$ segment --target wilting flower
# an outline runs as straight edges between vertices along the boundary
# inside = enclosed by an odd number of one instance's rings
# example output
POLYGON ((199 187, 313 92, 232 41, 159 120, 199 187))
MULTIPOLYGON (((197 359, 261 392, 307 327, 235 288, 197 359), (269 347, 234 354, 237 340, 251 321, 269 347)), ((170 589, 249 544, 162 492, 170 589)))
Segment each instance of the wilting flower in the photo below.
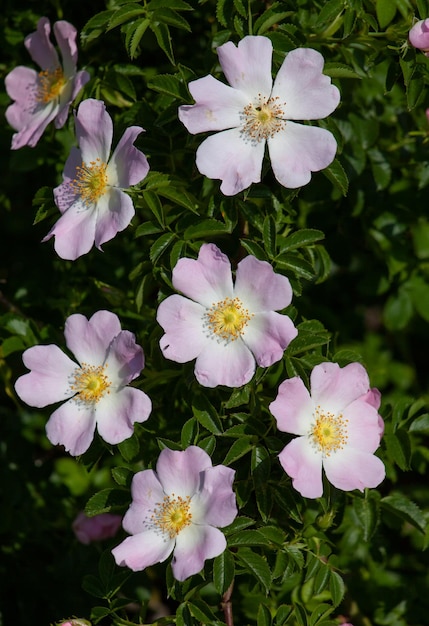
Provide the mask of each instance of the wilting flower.
POLYGON ((149 166, 145 155, 132 144, 143 129, 138 126, 129 127, 124 133, 115 150, 109 160, 113 134, 113 124, 103 101, 88 98, 80 104, 75 120, 76 131, 79 148, 72 148, 65 165, 63 176, 64 182, 54 190, 55 201, 62 215, 43 241, 55 236, 55 250, 62 259, 73 260, 88 252, 94 244, 98 248, 128 226, 135 212, 132 200, 122 189, 138 183, 148 174, 149 166))
POLYGON ((14 385, 18 396, 30 406, 41 407, 66 400, 51 416, 46 426, 47 435, 52 444, 62 444, 73 455, 80 455, 88 449, 93 439, 96 425, 101 437, 110 444, 118 444, 132 435, 134 422, 144 422, 151 412, 151 401, 143 391, 127 385, 139 375, 144 365, 144 356, 142 348, 136 344, 134 334, 121 329, 118 317, 111 312, 102 310, 95 313, 89 320, 81 314, 73 314, 67 318, 64 332, 67 346, 79 363, 74 362, 55 345, 35 346, 28 349, 23 353, 23 363, 31 371, 18 379, 14 385))
POLYGON ((341 368, 336 363, 322 363, 314 368, 311 375, 311 395, 300 378, 296 377, 286 380, 280 385, 277 398, 270 404, 270 411, 275 416, 279 430, 297 435, 283 450, 279 456, 280 462, 286 472, 292 479, 294 488, 305 497, 314 498, 319 497, 323 494, 322 475, 322 466, 329 481, 337 488, 345 491, 375 487, 384 479, 385 469, 382 461, 373 454, 379 445, 384 428, 382 418, 377 412, 380 404, 380 395, 377 389, 370 389, 367 372, 361 364, 353 363, 341 368))
POLYGON ((115 536, 121 525, 122 517, 118 515, 107 513, 98 514, 92 517, 86 516, 84 512, 80 512, 73 522, 72 527, 74 533, 77 539, 83 544, 87 545, 94 541, 100 541, 115 536))
POLYGON ((221 191, 226 195, 233 195, 247 188, 251 183, 260 181, 264 152, 267 145, 275 177, 285 187, 296 188, 309 183, 312 172, 326 168, 334 159, 337 146, 333 135, 327 130, 314 126, 295 124, 296 120, 314 120, 324 118, 334 111, 340 100, 340 93, 328 77, 322 74, 324 60, 321 54, 313 49, 299 48, 288 53, 273 84, 271 72, 272 44, 268 38, 261 36, 246 36, 236 46, 230 41, 217 48, 220 64, 231 87, 209 75, 189 83, 189 90, 196 103, 179 107, 179 118, 192 134, 209 131, 224 131, 206 138, 197 150, 196 163, 198 170, 207 177, 222 180, 221 191))
POLYGON ((426 56, 429 56, 429 18, 427 19, 418 21, 414 25, 409 32, 409 40, 412 46, 424 52, 426 56))
POLYGON ((12 149, 17 149, 27 145, 34 148, 49 123, 54 120, 56 128, 62 128, 67 118, 70 105, 90 76, 86 71, 76 72, 77 52, 76 40, 77 32, 73 25, 65 21, 56 21, 53 27, 54 33, 62 58, 61 64, 56 50, 50 40, 51 27, 48 18, 42 17, 38 23, 36 31, 25 38, 24 43, 32 59, 42 70, 38 73, 32 69, 22 66, 16 67, 6 76, 5 83, 7 93, 15 102, 6 109, 7 122, 18 132, 12 138, 12 149))
POLYGON ((131 485, 132 502, 123 520, 123 527, 131 535, 111 551, 118 565, 127 566, 135 572, 165 560, 173 552, 172 568, 174 577, 181 581, 203 569, 205 560, 213 558, 222 553, 226 547, 225 535, 218 529, 231 524, 238 512, 232 485, 235 471, 222 465, 213 467, 209 455, 199 447, 191 446, 183 451, 174 451, 166 448, 161 451, 155 470, 146 470, 136 473, 131 485))
POLYGON ((181 258, 173 270, 172 282, 174 287, 185 295, 172 295, 165 299, 158 308, 157 319, 165 332, 160 341, 160 347, 165 357, 180 363, 188 362, 196 358, 195 373, 197 380, 206 387, 221 385, 232 387, 244 385, 252 378, 255 370, 255 359, 258 366, 267 367, 280 360, 288 344, 297 335, 297 331, 289 317, 276 312, 291 304, 292 290, 287 277, 274 273, 271 265, 250 255, 238 263, 234 286, 229 259, 213 244, 203 244, 200 249, 197 260, 181 258))

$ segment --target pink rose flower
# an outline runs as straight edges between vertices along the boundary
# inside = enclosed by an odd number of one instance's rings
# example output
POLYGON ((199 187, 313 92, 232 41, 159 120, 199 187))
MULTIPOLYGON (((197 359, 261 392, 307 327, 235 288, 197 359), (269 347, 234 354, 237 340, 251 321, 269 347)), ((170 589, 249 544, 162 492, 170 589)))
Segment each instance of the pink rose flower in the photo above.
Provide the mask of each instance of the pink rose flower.
POLYGON ((98 248, 128 226, 135 212, 132 200, 123 190, 142 181, 148 173, 149 166, 145 155, 132 145, 143 129, 137 126, 128 127, 110 158, 113 130, 112 120, 106 110, 104 102, 93 99, 86 99, 80 104, 75 120, 76 131, 79 148, 73 148, 66 162, 63 174, 64 182, 54 190, 55 201, 62 215, 44 239, 44 242, 55 236, 54 248, 60 257, 64 259, 73 260, 88 252, 94 244, 98 248))
POLYGON ((191 446, 183 451, 174 451, 166 448, 161 451, 155 470, 146 470, 136 473, 131 485, 132 502, 123 520, 123 527, 131 535, 111 551, 117 564, 138 571, 165 560, 173 552, 172 569, 175 579, 182 581, 203 569, 205 560, 213 558, 222 553, 226 547, 225 535, 218 529, 231 524, 237 514, 235 495, 232 488, 235 471, 222 465, 213 467, 209 455, 198 446, 191 446))
POLYGON ((423 51, 427 57, 429 54, 429 18, 427 19, 418 21, 414 25, 409 32, 409 41, 413 47, 423 51))
POLYGON ((277 398, 270 404, 270 410, 276 419, 279 430, 297 435, 283 450, 279 456, 280 463, 292 480, 293 487, 305 497, 312 498, 320 497, 323 493, 322 476, 322 466, 328 480, 337 488, 346 491, 378 486, 385 477, 385 469, 381 460, 373 454, 379 446, 383 430, 383 422, 377 411, 379 404, 379 391, 370 389, 368 376, 362 364, 353 363, 341 368, 337 363, 322 363, 314 368, 311 374, 311 394, 298 376, 287 380, 280 385, 277 398))
POLYGON ((90 76, 86 71, 76 72, 77 52, 76 40, 77 30, 67 21, 57 21, 53 28, 57 44, 62 56, 61 64, 56 50, 50 40, 51 27, 48 18, 42 17, 38 22, 37 31, 27 36, 23 42, 34 62, 41 68, 41 72, 22 66, 16 67, 6 76, 5 83, 7 93, 15 102, 6 109, 6 120, 17 132, 12 139, 12 149, 18 149, 27 145, 31 147, 35 146, 49 123, 54 120, 55 128, 61 128, 66 122, 70 105, 90 76))
POLYGON ((297 124, 296 121, 322 119, 332 113, 339 103, 340 95, 328 76, 322 74, 324 59, 317 50, 300 48, 288 53, 273 84, 271 71, 272 43, 268 38, 261 36, 245 36, 236 47, 231 41, 217 48, 220 64, 230 86, 219 81, 210 75, 189 83, 189 90, 196 103, 179 107, 179 117, 190 133, 194 134, 209 131, 223 131, 206 138, 197 150, 196 163, 198 170, 207 177, 222 180, 221 191, 226 195, 234 195, 261 180, 262 161, 267 144, 274 174, 279 183, 288 188, 296 188, 309 183, 312 173, 326 168, 334 159, 337 147, 336 141, 330 132, 319 127, 297 124))
POLYGON ((87 545, 94 541, 100 541, 115 536, 121 525, 122 516, 108 513, 104 513, 90 517, 86 516, 84 512, 80 512, 72 523, 72 528, 77 539, 83 544, 87 545))
POLYGON ((55 345, 35 346, 28 349, 23 353, 23 362, 30 372, 20 377, 15 384, 16 393, 27 404, 34 407, 44 407, 50 404, 65 401, 51 416, 46 426, 47 437, 53 445, 62 444, 74 456, 82 454, 88 449, 93 439, 96 426, 101 437, 110 444, 118 444, 132 435, 134 422, 145 422, 151 411, 151 401, 144 392, 129 385, 140 373, 144 366, 144 356, 142 348, 136 344, 134 334, 121 329, 118 317, 111 312, 102 310, 95 313, 89 320, 81 314, 73 314, 67 318, 64 332, 67 346, 79 363, 74 362, 55 345))
POLYGON ((250 255, 238 263, 235 284, 233 283, 229 259, 213 244, 202 244, 197 260, 181 258, 173 270, 172 282, 174 287, 185 295, 173 295, 165 299, 158 308, 157 319, 165 332, 160 341, 160 347, 165 357, 177 362, 182 363, 196 359, 195 374, 199 384, 208 387, 223 385, 230 387, 242 386, 250 380, 254 374, 256 365, 267 367, 280 360, 288 344, 297 335, 297 331, 289 317, 276 312, 288 306, 292 298, 292 290, 288 279, 283 275, 275 274, 271 265, 250 255))

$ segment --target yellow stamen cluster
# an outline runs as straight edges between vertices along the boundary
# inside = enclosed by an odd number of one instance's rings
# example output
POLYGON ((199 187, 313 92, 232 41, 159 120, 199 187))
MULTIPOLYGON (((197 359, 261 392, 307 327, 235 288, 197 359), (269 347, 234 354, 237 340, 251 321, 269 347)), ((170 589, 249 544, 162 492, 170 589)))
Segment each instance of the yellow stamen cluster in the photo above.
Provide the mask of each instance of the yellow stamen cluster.
POLYGON ((70 386, 72 391, 77 394, 76 399, 85 403, 90 404, 98 402, 106 393, 110 393, 110 387, 111 383, 105 371, 106 366, 92 366, 82 362, 82 367, 75 370, 70 386))
POLYGON ((59 97, 66 83, 66 81, 61 67, 57 67, 54 69, 44 70, 38 73, 38 93, 36 98, 38 101, 46 104, 51 101, 59 97))
POLYGON ((248 310, 244 308, 239 298, 235 297, 235 299, 227 298, 213 305, 204 315, 204 326, 208 329, 210 336, 215 336, 218 340, 227 342, 234 341, 241 336, 246 325, 253 315, 248 310))
POLYGON ((91 161, 88 165, 82 161, 82 165, 77 167, 75 179, 70 183, 73 191, 81 197, 81 199, 88 203, 94 203, 105 193, 108 182, 106 171, 107 167, 107 163, 102 162, 98 157, 95 161, 91 161))
POLYGON ((347 432, 347 426, 348 420, 344 418, 342 414, 336 415, 327 411, 323 411, 319 405, 315 411, 315 421, 310 432, 310 438, 314 446, 326 456, 330 456, 332 452, 335 452, 341 449, 346 445, 348 437, 347 432))
POLYGON ((173 492, 170 496, 165 496, 162 502, 156 503, 156 507, 150 518, 150 525, 155 528, 160 530, 163 534, 167 534, 171 539, 177 536, 183 528, 191 524, 192 516, 190 509, 190 495, 184 498, 180 496, 176 496, 173 492))
POLYGON ((283 119, 285 103, 280 103, 278 96, 271 98, 265 98, 259 93, 255 104, 251 103, 244 107, 242 115, 243 125, 241 130, 242 136, 254 142, 258 143, 271 137, 285 128, 287 122, 283 119))

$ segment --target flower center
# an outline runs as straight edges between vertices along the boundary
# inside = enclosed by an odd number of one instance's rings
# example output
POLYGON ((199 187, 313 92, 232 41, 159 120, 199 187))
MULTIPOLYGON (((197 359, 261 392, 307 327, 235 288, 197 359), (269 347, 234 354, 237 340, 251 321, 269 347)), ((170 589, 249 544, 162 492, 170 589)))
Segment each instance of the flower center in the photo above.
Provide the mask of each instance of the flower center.
POLYGON ((76 172, 76 177, 72 180, 70 184, 74 192, 78 194, 86 203, 95 203, 105 193, 108 182, 108 178, 106 173, 107 163, 103 162, 98 158, 94 161, 92 161, 88 164, 82 162, 82 165, 77 167, 76 172))
POLYGON ((110 393, 109 389, 111 384, 110 380, 105 372, 106 366, 91 366, 83 363, 81 368, 77 368, 74 373, 70 386, 73 391, 77 394, 77 400, 89 404, 96 403, 106 393, 110 393))
POLYGON ((183 498, 180 496, 175 497, 174 493, 169 496, 165 496, 162 502, 156 503, 156 507, 153 512, 150 518, 151 526, 157 528, 164 534, 168 534, 171 539, 177 536, 181 530, 190 524, 192 519, 192 515, 190 511, 190 495, 183 498))
POLYGON ((342 414, 335 415, 329 412, 321 410, 319 405, 315 411, 315 421, 311 428, 309 436, 312 443, 324 456, 330 456, 330 454, 343 448, 347 443, 348 436, 347 431, 347 424, 348 420, 343 418, 342 414))
POLYGON ((227 298, 213 305, 209 310, 204 313, 203 320, 203 325, 208 331, 208 335, 215 338, 219 341, 223 341, 227 343, 234 341, 243 334, 244 329, 253 314, 249 314, 248 310, 244 308, 239 298, 227 298))
POLYGON ((278 103, 279 97, 269 98, 268 99, 259 94, 255 103, 251 103, 244 107, 241 117, 243 124, 240 132, 243 138, 252 142, 258 143, 271 137, 285 128, 287 122, 283 119, 285 103, 278 103))
POLYGON ((37 100, 46 104, 47 103, 59 97, 66 83, 66 81, 61 67, 57 67, 54 69, 50 69, 39 72, 38 77, 39 78, 37 100))

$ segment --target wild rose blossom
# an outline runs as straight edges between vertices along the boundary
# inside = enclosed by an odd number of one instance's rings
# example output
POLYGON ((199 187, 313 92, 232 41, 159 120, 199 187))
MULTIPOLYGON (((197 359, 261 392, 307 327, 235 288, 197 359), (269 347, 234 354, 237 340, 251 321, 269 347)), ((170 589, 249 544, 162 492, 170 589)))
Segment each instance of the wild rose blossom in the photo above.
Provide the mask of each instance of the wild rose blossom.
POLYGON ((79 363, 72 361, 57 345, 33 346, 23 353, 23 363, 31 371, 18 379, 15 384, 17 395, 29 405, 38 408, 66 400, 51 416, 46 426, 47 437, 53 445, 62 444, 74 456, 82 454, 88 449, 93 439, 96 425, 101 437, 110 444, 120 443, 132 435, 134 422, 144 422, 150 414, 151 402, 147 395, 139 389, 128 386, 140 373, 144 366, 144 356, 142 348, 136 344, 134 334, 121 328, 118 317, 111 312, 102 310, 95 313, 89 320, 81 314, 73 314, 67 318, 64 333, 67 347, 79 363))
POLYGON ((49 123, 54 120, 55 128, 61 128, 66 122, 70 105, 81 89, 89 81, 90 75, 85 71, 76 72, 77 52, 76 40, 77 32, 73 25, 65 21, 54 22, 53 30, 62 59, 61 64, 57 52, 50 39, 51 29, 49 18, 43 17, 38 22, 36 31, 25 38, 24 44, 34 62, 41 68, 41 72, 22 66, 16 67, 6 76, 5 83, 7 93, 14 102, 6 111, 6 120, 18 132, 13 135, 11 149, 18 149, 24 146, 35 146, 49 123))
POLYGON ((230 41, 217 48, 220 65, 230 85, 224 84, 210 75, 189 83, 189 90, 195 101, 195 105, 187 105, 179 107, 179 117, 189 132, 193 134, 209 131, 224 131, 206 138, 197 150, 196 165, 200 173, 210 178, 222 180, 221 191, 226 195, 233 195, 245 189, 252 183, 260 182, 263 157, 267 143, 274 174, 279 183, 288 188, 296 188, 309 183, 312 173, 326 168, 334 159, 337 147, 335 139, 330 132, 319 127, 297 124, 296 120, 316 120, 326 117, 334 111, 340 100, 339 91, 323 73, 324 58, 314 49, 299 48, 288 53, 273 84, 271 72, 272 44, 268 38, 261 36, 246 36, 236 46, 230 41))
POLYGON ((232 523, 238 513, 232 485, 235 471, 222 465, 213 467, 209 455, 198 446, 191 446, 183 451, 174 451, 166 448, 161 451, 155 470, 144 470, 134 475, 131 487, 132 502, 123 520, 123 527, 131 535, 111 551, 117 564, 138 571, 165 560, 173 552, 172 569, 175 578, 180 582, 202 570, 205 561, 221 554, 226 548, 226 538, 219 529, 232 523))
POLYGON ((113 134, 113 124, 103 101, 88 98, 80 104, 75 120, 76 132, 79 148, 72 148, 63 173, 64 182, 54 190, 55 201, 62 215, 43 241, 55 236, 54 248, 60 257, 64 259, 73 260, 88 252, 94 244, 98 248, 128 226, 135 212, 132 200, 122 189, 138 183, 148 174, 149 166, 145 155, 132 144, 143 129, 138 126, 129 127, 124 133, 115 150, 109 160, 113 134))
POLYGON ((409 32, 409 41, 412 46, 424 52, 425 56, 429 56, 429 18, 416 22, 409 32))
POLYGON ((375 389, 370 389, 367 372, 360 363, 352 363, 342 368, 336 363, 322 363, 314 368, 311 374, 311 395, 299 377, 286 380, 280 385, 277 398, 270 404, 270 410, 276 419, 279 430, 297 435, 280 453, 279 460, 286 473, 291 477, 294 488, 305 497, 312 498, 320 497, 323 493, 322 476, 322 466, 328 480, 337 488, 345 491, 375 487, 384 479, 385 469, 382 461, 373 454, 379 445, 384 428, 382 418, 377 412, 380 404, 380 393, 375 389))
POLYGON ((78 541, 85 545, 91 544, 91 542, 104 540, 115 536, 121 525, 122 517, 118 515, 108 513, 104 513, 90 517, 86 516, 82 510, 74 520, 72 526, 73 531, 78 541))
POLYGON ((238 263, 234 286, 229 259, 213 244, 203 244, 200 249, 197 260, 181 258, 173 270, 172 280, 174 288, 182 292, 184 296, 175 294, 165 299, 158 308, 157 319, 165 332, 160 341, 161 350, 166 358, 182 363, 196 359, 195 374, 199 383, 207 387, 222 385, 231 387, 242 386, 251 379, 255 371, 255 362, 262 367, 267 367, 280 360, 288 344, 297 335, 297 331, 289 317, 276 312, 291 304, 292 291, 288 278, 274 273, 271 265, 250 255, 238 263))

